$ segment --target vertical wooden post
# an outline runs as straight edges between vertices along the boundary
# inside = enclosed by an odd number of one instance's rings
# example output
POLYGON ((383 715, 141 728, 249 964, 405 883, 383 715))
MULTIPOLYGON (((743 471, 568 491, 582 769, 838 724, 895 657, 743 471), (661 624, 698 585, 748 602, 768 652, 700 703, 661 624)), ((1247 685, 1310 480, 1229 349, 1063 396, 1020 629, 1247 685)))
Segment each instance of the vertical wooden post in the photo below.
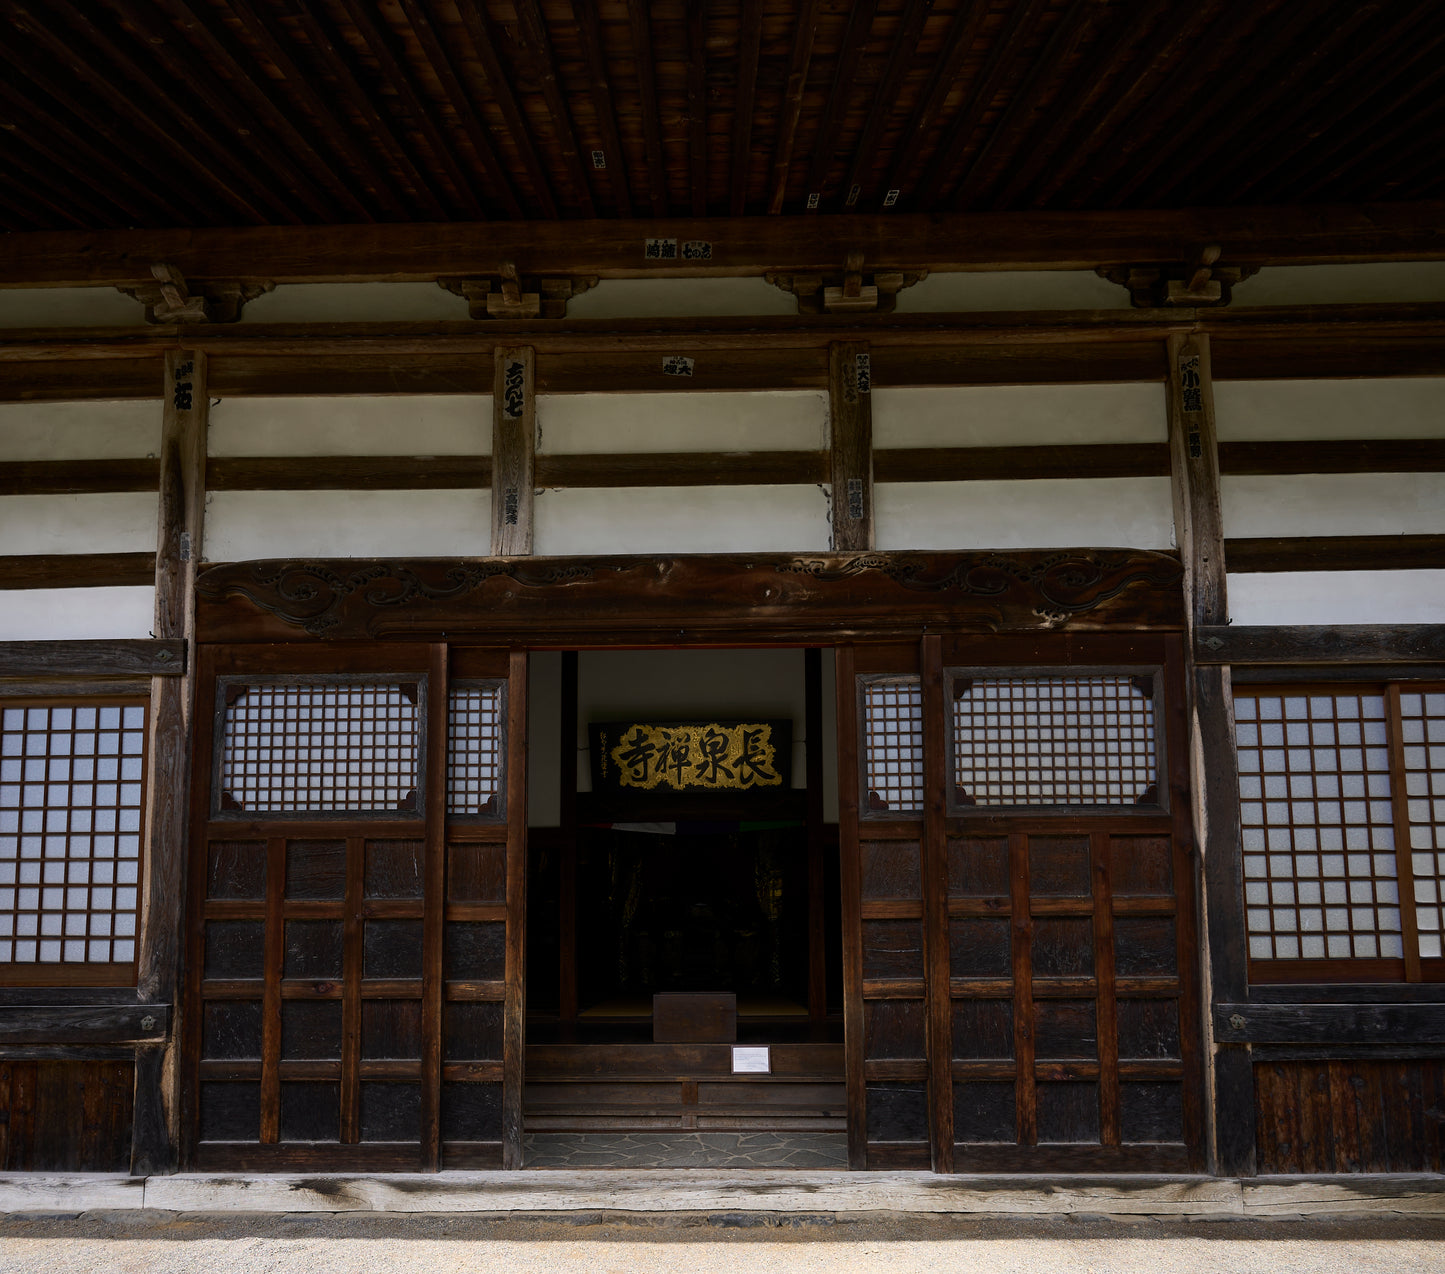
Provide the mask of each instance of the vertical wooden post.
MULTIPOLYGON (((1230 669, 1193 664, 1193 632, 1200 626, 1227 623, 1226 575, 1209 339, 1205 333, 1169 336, 1167 390, 1176 536, 1185 569, 1191 699, 1191 771, 1199 789, 1195 798, 1196 843, 1202 853, 1209 982, 1202 1009, 1204 1039, 1212 1039, 1212 1002, 1243 1002, 1247 997, 1247 937, 1243 905, 1242 852, 1230 669)), ((1253 1065, 1248 1046, 1220 1045, 1213 1050, 1212 1160, 1218 1173, 1252 1176, 1255 1170, 1253 1065)))
POLYGON ((837 551, 871 550, 874 546, 871 396, 871 362, 868 344, 860 342, 842 342, 830 344, 830 451, 832 546, 837 551))
POLYGON ((811 647, 804 650, 805 711, 804 715, 806 790, 808 899, 808 999, 809 1017, 815 1028, 822 1028, 827 1014, 824 855, 823 834, 822 653, 821 648, 811 647))
POLYGON ((507 915, 506 928, 502 1117, 503 1168, 516 1169, 523 1167, 523 1090, 525 1067, 525 997, 527 822, 527 719, 528 658, 526 650, 514 650, 510 653, 508 687, 506 892, 507 915))
POLYGON ((447 838, 446 834, 450 688, 447 644, 438 642, 429 647, 426 693, 426 761, 424 795, 425 835, 423 882, 423 949, 420 1167, 425 1171, 438 1172, 442 1166, 441 1101, 443 1037, 444 947, 447 838))
POLYGON ((925 964, 926 1030, 931 1163, 934 1173, 949 1173, 954 1170, 954 1115, 952 1064, 952 1016, 947 895, 946 797, 949 771, 946 679, 939 635, 923 636, 920 660, 924 734, 924 838, 922 848, 923 947, 925 964))
POLYGON ((562 836, 559 871, 559 1017, 569 1031, 574 1024, 577 1016, 576 894, 578 855, 577 837, 578 695, 579 656, 576 650, 561 652, 560 768, 560 817, 562 836))
POLYGON ((151 690, 145 889, 138 958, 137 996, 143 1002, 173 1003, 171 1040, 164 1049, 137 1049, 132 1172, 139 1175, 175 1170, 179 1135, 180 1005, 176 1005, 184 899, 192 719, 195 691, 194 584, 202 550, 209 399, 204 352, 169 350, 164 363, 154 637, 186 641, 186 675, 153 678, 151 690))
POLYGON ((533 552, 535 436, 535 355, 532 347, 498 347, 494 357, 492 477, 492 555, 497 556, 527 555, 533 552))
POLYGON ((850 1169, 862 1170, 867 1168, 866 1086, 864 1070, 864 1006, 862 990, 862 948, 859 813, 859 720, 854 648, 844 644, 837 649, 836 668, 840 850, 841 865, 840 882, 848 1160, 850 1169))

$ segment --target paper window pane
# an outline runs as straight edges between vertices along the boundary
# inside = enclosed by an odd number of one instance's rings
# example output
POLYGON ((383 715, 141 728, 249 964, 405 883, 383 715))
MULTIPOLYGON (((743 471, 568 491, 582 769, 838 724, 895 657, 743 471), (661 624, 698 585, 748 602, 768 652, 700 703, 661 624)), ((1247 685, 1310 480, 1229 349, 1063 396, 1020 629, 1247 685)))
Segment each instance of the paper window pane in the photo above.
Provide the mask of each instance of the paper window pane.
POLYGON ((1289 798, 1263 801, 1241 798, 1241 818, 1247 828, 1259 827, 1270 852, 1267 860, 1246 854, 1244 861, 1246 899, 1257 897, 1257 881, 1268 881, 1273 908, 1249 907, 1246 913, 1252 959, 1376 958, 1403 950, 1387 746, 1359 746, 1385 743, 1385 698, 1379 690, 1341 688, 1337 692, 1306 695, 1236 690, 1236 722, 1266 722, 1262 728, 1242 724, 1235 733, 1241 774, 1265 771, 1265 795, 1289 798), (1271 759, 1271 744, 1289 745, 1277 762, 1271 759), (1327 904, 1323 909, 1277 905, 1295 902, 1327 904))
POLYGON ((339 682, 261 683, 232 688, 225 714, 219 773, 222 809, 264 813, 299 812, 375 812, 417 809, 420 726, 417 685, 339 682))
MULTIPOLYGON (((1400 694, 1402 736, 1405 742, 1445 739, 1445 694, 1434 692, 1400 694)), ((1409 826, 1409 847, 1413 850, 1445 850, 1445 800, 1410 800, 1406 801, 1406 815, 1409 826)), ((1445 759, 1430 756, 1440 748, 1403 747, 1406 791, 1413 796, 1430 792, 1445 793, 1445 759)), ((1414 852, 1411 859, 1416 882, 1415 898, 1429 902, 1445 895, 1445 854, 1414 852)), ((1439 957, 1443 944, 1442 909, 1422 906, 1416 910, 1421 956, 1439 957)))
POLYGON ((915 677, 865 683, 863 698, 865 766, 867 808, 873 811, 910 812, 921 810, 923 806, 923 741, 922 694, 919 680, 915 677))
POLYGON ((1129 806, 1158 803, 1155 709, 1152 678, 1117 675, 970 677, 954 681, 953 723, 954 779, 960 804, 980 806, 1129 806))
POLYGON ((504 700, 502 682, 491 684, 461 685, 451 688, 449 704, 447 801, 448 813, 455 815, 501 815, 503 778, 504 700))
MULTIPOLYGON (((0 757, 9 758, 0 772, 0 885, 23 887, 0 889, 0 933, 32 939, 0 943, 0 964, 76 963, 107 964, 133 961, 133 943, 123 951, 109 941, 88 941, 86 936, 135 931, 139 891, 89 887, 89 882, 109 879, 101 861, 115 855, 114 835, 94 836, 95 829, 142 825, 147 705, 69 705, 8 706, 0 717, 0 757), (126 783, 92 783, 93 762, 75 760, 104 753, 126 756, 126 783), (4 786, 5 778, 45 780, 4 786)), ((139 835, 131 852, 139 858, 139 835)))

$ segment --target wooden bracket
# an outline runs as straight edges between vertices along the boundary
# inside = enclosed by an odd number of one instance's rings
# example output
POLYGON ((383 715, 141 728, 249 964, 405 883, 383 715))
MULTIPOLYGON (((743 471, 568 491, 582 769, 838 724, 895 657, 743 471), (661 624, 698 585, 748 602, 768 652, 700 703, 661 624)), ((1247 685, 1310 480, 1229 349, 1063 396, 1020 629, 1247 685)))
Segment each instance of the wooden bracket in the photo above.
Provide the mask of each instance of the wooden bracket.
POLYGON ((438 279, 439 286, 467 299, 472 319, 565 318, 568 300, 594 287, 598 281, 597 276, 563 276, 545 277, 520 274, 515 262, 503 262, 498 275, 438 279))
POLYGON ((764 275, 767 282, 796 296, 799 314, 868 312, 880 314, 891 313, 896 305, 896 293, 928 276, 926 270, 911 272, 874 272, 865 283, 862 251, 854 250, 846 254, 843 270, 837 274, 808 273, 804 274, 769 272, 764 275))
POLYGON ((231 323, 239 320, 244 304, 275 288, 270 280, 240 279, 209 280, 196 284, 189 283, 178 267, 158 262, 150 267, 156 283, 117 289, 144 304, 146 322, 158 324, 201 323, 231 323))
POLYGON ((1258 266, 1219 265, 1222 249, 1219 244, 1208 244, 1201 249, 1192 262, 1159 266, 1102 266, 1097 269, 1099 276, 1128 289, 1134 308, 1158 308, 1176 306, 1219 307, 1230 304, 1233 286, 1257 272, 1258 266))

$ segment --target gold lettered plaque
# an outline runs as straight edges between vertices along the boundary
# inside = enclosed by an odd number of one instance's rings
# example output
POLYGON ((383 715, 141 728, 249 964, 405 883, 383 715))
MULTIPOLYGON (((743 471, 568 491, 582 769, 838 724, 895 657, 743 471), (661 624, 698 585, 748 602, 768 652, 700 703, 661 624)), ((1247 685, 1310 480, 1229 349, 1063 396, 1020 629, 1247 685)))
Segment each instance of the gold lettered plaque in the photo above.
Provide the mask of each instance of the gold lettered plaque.
POLYGON ((791 722, 786 720, 742 722, 658 723, 639 722, 595 723, 590 726, 593 791, 635 791, 699 793, 788 787, 790 780, 791 722))

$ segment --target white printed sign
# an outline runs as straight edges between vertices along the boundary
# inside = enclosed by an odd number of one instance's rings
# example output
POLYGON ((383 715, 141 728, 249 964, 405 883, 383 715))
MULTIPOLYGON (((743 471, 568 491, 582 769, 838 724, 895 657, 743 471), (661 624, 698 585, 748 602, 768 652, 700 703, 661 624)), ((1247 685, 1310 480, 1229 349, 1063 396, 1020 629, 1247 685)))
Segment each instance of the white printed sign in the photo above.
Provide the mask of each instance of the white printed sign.
POLYGON ((770 1074, 770 1049, 766 1047, 744 1047, 734 1046, 732 1050, 732 1074, 770 1074))

